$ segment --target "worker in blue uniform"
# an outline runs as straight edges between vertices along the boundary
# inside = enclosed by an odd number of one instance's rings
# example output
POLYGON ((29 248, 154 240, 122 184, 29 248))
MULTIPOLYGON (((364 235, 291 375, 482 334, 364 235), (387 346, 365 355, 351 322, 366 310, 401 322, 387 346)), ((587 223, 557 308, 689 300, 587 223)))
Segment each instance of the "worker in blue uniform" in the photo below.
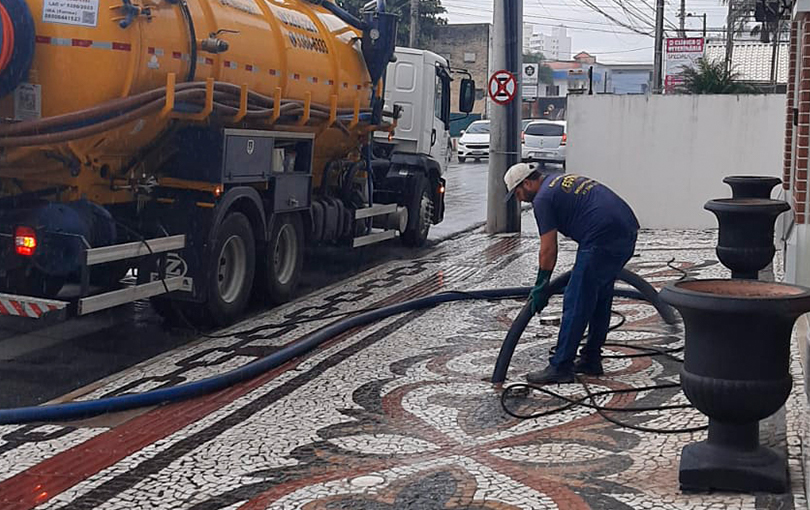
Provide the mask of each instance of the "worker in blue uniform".
POLYGON ((607 186, 587 177, 570 174, 545 174, 534 170, 525 163, 518 163, 510 168, 504 177, 508 192, 507 200, 514 195, 519 201, 532 203, 540 236, 539 271, 529 298, 535 314, 546 306, 548 299, 547 287, 557 261, 559 233, 578 242, 576 260, 563 296, 563 313, 556 350, 545 369, 527 374, 527 380, 534 384, 574 382, 576 372, 591 375, 603 375, 602 348, 608 334, 615 279, 621 270, 633 255, 639 226, 637 219, 630 206, 607 186), (589 331, 586 344, 580 355, 580 359, 575 363, 577 349, 587 326, 589 331))

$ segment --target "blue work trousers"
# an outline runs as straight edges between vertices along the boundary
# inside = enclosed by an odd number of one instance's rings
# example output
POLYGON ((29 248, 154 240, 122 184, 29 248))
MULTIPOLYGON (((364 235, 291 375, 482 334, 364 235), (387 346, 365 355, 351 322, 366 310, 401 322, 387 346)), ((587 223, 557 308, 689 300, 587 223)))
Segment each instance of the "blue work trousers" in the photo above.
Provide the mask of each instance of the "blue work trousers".
POLYGON ((634 234, 628 238, 613 241, 608 244, 582 246, 578 249, 574 266, 568 283, 564 292, 562 321, 555 353, 549 362, 557 368, 566 371, 572 369, 577 349, 583 337, 586 327, 589 326, 589 333, 585 347, 582 352, 582 358, 590 362, 601 361, 601 350, 608 334, 615 281, 619 273, 634 253, 636 238, 634 234))

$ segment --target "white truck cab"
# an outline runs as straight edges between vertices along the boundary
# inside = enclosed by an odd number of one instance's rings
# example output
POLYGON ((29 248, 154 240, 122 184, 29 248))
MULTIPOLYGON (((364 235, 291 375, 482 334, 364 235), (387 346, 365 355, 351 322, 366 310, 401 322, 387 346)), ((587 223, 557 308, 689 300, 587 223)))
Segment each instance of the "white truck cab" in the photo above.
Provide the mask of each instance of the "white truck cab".
MULTIPOLYGON (((388 64, 384 94, 386 109, 392 111, 395 105, 402 109, 394 134, 393 142, 396 146, 395 151, 428 156, 439 164, 442 175, 446 170, 451 156, 450 145, 450 93, 451 71, 446 59, 429 51, 400 47, 395 50, 396 61, 388 64)), ((375 138, 379 141, 388 141, 388 133, 376 133, 375 138)))

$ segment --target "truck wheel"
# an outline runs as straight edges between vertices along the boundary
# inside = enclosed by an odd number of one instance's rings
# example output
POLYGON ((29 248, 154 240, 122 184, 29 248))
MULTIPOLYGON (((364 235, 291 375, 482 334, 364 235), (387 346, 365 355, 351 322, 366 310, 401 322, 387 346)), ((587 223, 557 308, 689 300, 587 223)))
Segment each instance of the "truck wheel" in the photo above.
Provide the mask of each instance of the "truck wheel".
POLYGON ((218 325, 226 325, 234 321, 245 309, 251 294, 255 269, 255 240, 249 221, 245 215, 236 212, 228 215, 218 227, 208 269, 208 296, 206 307, 213 322, 218 325))
POLYGON ((418 247, 423 245, 427 238, 429 232, 433 210, 433 200, 430 191, 429 182, 427 178, 423 176, 419 176, 416 180, 410 200, 407 206, 408 212, 408 221, 406 230, 401 236, 403 244, 407 246, 418 247))
POLYGON ((261 276, 260 280, 266 295, 265 299, 274 304, 279 304, 289 301, 296 289, 300 277, 303 264, 304 244, 303 225, 299 214, 287 214, 278 217, 274 223, 272 231, 268 240, 266 253, 259 265, 261 276))

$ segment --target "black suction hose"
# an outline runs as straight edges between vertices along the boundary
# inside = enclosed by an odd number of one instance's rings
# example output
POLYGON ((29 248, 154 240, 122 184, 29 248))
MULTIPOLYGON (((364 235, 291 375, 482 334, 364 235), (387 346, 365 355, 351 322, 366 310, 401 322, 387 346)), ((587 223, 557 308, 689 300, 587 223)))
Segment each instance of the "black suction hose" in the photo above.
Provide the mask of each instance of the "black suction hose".
POLYGON ((426 308, 453 301, 480 299, 525 298, 531 289, 524 287, 509 288, 462 292, 452 291, 416 299, 384 307, 341 320, 315 332, 298 341, 284 347, 266 357, 226 373, 186 384, 145 392, 95 400, 0 410, 0 424, 14 424, 44 421, 67 421, 107 413, 161 404, 167 402, 176 401, 214 392, 255 377, 311 350, 328 340, 353 328, 365 325, 397 314, 426 308))
POLYGON ((179 0, 179 6, 180 10, 186 23, 189 34, 190 57, 189 68, 186 78, 186 82, 193 82, 196 75, 197 57, 198 59, 196 32, 190 10, 185 0, 179 0))
MULTIPOLYGON (((0 424, 14 424, 45 421, 68 421, 111 412, 116 412, 186 399, 214 392, 260 375, 310 351, 330 339, 351 329, 384 319, 393 315, 422 309, 453 301, 482 299, 527 298, 532 287, 512 287, 508 288, 468 291, 449 291, 368 311, 336 322, 278 350, 269 356, 223 374, 168 388, 159 389, 137 394, 131 394, 94 400, 0 410, 0 424)), ((502 347, 493 381, 498 373, 502 372, 501 382, 505 378, 505 374, 517 341, 531 318, 530 307, 525 306, 515 321, 502 347)), ((616 289, 615 295, 648 300, 649 295, 628 289, 616 289)), ((548 292, 560 291, 567 278, 565 274, 552 281, 548 292)))
MULTIPOLYGON (((628 270, 623 268, 617 279, 633 286, 636 290, 618 288, 614 290, 614 296, 627 297, 644 300, 653 305, 667 324, 674 324, 678 321, 672 308, 661 300, 656 290, 640 276, 628 270)), ((516 346, 523 332, 533 316, 530 305, 528 301, 511 326, 503 343, 497 359, 491 380, 493 384, 503 383, 516 346)), ((549 283, 547 296, 562 293, 570 278, 571 272, 567 271, 554 279, 549 283)))

